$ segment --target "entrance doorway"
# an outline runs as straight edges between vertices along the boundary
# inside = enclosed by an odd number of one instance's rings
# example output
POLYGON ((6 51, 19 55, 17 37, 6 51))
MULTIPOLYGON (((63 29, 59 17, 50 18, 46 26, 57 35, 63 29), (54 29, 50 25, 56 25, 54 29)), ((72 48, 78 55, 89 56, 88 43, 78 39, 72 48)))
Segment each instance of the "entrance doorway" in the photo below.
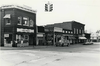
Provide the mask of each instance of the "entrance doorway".
POLYGON ((8 46, 12 47, 12 34, 4 34, 4 46, 8 46))

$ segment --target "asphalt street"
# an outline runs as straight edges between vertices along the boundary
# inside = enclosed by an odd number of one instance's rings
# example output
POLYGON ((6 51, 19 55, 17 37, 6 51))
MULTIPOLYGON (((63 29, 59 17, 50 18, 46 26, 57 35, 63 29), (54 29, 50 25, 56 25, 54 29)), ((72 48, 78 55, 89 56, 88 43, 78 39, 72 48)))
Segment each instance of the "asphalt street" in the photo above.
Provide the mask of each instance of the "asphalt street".
POLYGON ((42 46, 26 47, 0 47, 1 51, 0 49, 0 66, 100 66, 100 43, 95 43, 92 45, 85 45, 79 44, 71 45, 68 47, 64 46, 66 47, 62 47, 48 46, 42 46))

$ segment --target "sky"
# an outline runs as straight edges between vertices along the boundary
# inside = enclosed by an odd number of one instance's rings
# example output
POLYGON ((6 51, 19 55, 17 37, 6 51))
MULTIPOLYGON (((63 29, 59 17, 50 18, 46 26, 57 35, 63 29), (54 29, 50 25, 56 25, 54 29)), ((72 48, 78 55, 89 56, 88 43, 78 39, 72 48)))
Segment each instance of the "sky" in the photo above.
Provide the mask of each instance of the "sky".
POLYGON ((74 21, 72 20, 85 24, 85 30, 87 30, 87 32, 97 32, 95 31, 100 30, 100 0, 2 0, 1 2, 0 0, 0 6, 4 5, 13 4, 22 5, 26 5, 32 7, 32 9, 36 10, 37 11, 36 19, 37 25, 40 25, 38 26, 42 25, 51 24, 65 22, 70 21, 74 21), (45 12, 45 6, 44 6, 47 2, 48 4, 48 1, 52 4, 53 4, 53 11, 51 12, 45 12))

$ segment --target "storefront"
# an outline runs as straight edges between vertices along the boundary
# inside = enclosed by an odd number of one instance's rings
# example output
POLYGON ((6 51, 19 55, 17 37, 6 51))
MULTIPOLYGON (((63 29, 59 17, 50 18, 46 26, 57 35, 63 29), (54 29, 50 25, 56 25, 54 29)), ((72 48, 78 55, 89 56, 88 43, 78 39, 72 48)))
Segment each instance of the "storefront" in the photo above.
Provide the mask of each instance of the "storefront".
POLYGON ((12 46, 12 34, 4 34, 4 46, 12 46))
POLYGON ((46 38, 46 45, 53 45, 54 37, 53 38, 53 33, 46 33, 45 40, 46 38))
POLYGON ((74 43, 76 38, 72 35, 71 30, 69 30, 70 32, 67 31, 63 32, 63 28, 56 27, 52 27, 54 28, 50 27, 47 29, 53 28, 52 29, 51 32, 48 30, 47 31, 49 32, 46 32, 46 37, 47 35, 46 40, 48 45, 51 45, 49 44, 54 45, 59 42, 60 39, 63 43, 65 42, 69 44, 73 44, 73 41, 74 43), (53 31, 52 32, 52 30, 53 30, 53 31))
POLYGON ((0 10, 1 14, 0 18, 1 17, 0 23, 1 21, 1 27, 0 25, 1 30, 2 30, 0 34, 1 34, 1 38, 0 36, 1 42, 1 46, 7 46, 16 47, 23 46, 36 45, 36 12, 33 10, 29 8, 24 7, 16 5, 4 5, 6 6, 2 6, 0 10))
POLYGON ((55 33, 55 39, 54 37, 55 41, 55 44, 59 42, 60 39, 61 41, 63 37, 62 33, 55 33))
POLYGON ((43 33, 38 33, 37 36, 37 45, 45 45, 45 34, 43 33))
POLYGON ((79 42, 79 43, 83 43, 86 42, 87 38, 86 39, 85 34, 81 34, 83 35, 78 35, 79 37, 78 36, 79 42))
POLYGON ((63 35, 65 39, 66 42, 67 40, 67 43, 74 44, 75 42, 75 37, 72 35, 67 34, 63 34, 63 35))
POLYGON ((32 44, 33 39, 31 39, 35 37, 32 35, 34 33, 34 29, 29 29, 17 28, 16 39, 17 43, 18 41, 17 46, 28 46, 30 45, 28 44, 32 44), (31 42, 31 43, 30 43, 30 42, 31 42))

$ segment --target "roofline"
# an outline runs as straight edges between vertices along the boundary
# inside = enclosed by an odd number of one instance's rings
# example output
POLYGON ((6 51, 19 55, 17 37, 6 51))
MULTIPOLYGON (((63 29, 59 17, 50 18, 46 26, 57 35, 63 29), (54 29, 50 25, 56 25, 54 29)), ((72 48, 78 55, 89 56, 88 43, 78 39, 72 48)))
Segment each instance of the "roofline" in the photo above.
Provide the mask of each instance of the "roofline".
POLYGON ((75 22, 81 24, 85 26, 85 24, 75 21, 68 21, 66 22, 62 22, 65 23, 74 23, 75 22))
POLYGON ((0 9, 5 9, 14 8, 18 9, 29 12, 34 13, 38 12, 37 11, 32 9, 21 6, 17 5, 3 5, 5 6, 1 6, 0 9))

